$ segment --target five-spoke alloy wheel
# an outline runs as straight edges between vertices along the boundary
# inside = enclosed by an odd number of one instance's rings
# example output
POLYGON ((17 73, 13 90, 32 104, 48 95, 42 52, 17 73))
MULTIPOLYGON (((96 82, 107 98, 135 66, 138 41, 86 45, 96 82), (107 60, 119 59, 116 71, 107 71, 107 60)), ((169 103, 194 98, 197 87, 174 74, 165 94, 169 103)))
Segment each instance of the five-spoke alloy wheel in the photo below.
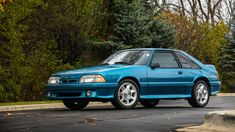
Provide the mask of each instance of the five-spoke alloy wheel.
POLYGON ((139 97, 139 88, 137 84, 132 80, 128 79, 126 79, 120 82, 118 87, 116 91, 114 96, 115 96, 114 100, 111 101, 114 107, 118 108, 119 109, 127 109, 134 108, 136 105, 138 101, 139 97))
POLYGON ((204 107, 208 104, 210 95, 209 94, 209 88, 206 82, 202 81, 198 81, 194 86, 192 93, 192 97, 188 99, 189 104, 193 107, 204 107))

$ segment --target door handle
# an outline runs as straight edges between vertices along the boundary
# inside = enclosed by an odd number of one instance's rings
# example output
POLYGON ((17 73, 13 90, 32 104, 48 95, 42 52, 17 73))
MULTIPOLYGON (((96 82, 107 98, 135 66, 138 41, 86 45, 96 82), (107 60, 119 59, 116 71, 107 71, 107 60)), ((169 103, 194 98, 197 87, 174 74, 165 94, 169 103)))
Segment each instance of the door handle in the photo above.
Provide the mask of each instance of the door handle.
POLYGON ((180 75, 184 73, 182 71, 178 71, 178 75, 179 73, 180 75))

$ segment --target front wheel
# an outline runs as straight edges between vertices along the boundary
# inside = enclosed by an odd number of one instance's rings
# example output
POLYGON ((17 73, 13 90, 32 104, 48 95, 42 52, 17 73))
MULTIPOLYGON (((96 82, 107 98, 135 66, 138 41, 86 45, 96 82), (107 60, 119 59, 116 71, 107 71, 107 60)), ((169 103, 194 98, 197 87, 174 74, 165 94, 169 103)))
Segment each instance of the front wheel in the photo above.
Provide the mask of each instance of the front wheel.
POLYGON ((68 99, 70 100, 63 100, 64 105, 71 110, 79 110, 85 108, 89 103, 89 101, 83 100, 72 100, 68 99))
POLYGON ((111 102, 115 108, 120 109, 130 109, 135 107, 138 101, 139 93, 139 88, 137 84, 132 80, 128 79, 126 79, 120 82, 118 87, 115 92, 114 98, 113 102, 112 100, 111 102))
POLYGON ((188 99, 189 104, 193 107, 204 107, 208 104, 210 95, 209 94, 209 88, 206 82, 202 81, 198 81, 194 86, 192 93, 192 97, 188 99))

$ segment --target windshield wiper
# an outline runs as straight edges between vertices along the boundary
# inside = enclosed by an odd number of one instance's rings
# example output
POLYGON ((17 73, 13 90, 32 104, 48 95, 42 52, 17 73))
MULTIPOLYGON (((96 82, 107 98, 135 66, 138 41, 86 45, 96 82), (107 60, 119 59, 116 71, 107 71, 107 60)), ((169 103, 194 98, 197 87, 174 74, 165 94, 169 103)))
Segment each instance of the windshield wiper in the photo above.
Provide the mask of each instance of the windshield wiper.
POLYGON ((122 61, 118 62, 115 62, 115 64, 123 64, 130 65, 130 64, 126 62, 120 62, 122 61))

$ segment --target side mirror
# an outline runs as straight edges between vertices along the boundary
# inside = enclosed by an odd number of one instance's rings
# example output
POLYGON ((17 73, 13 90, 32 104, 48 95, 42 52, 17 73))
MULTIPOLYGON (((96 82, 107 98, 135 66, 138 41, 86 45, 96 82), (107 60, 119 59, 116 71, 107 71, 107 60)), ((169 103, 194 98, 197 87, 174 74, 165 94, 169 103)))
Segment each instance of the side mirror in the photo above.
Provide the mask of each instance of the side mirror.
POLYGON ((151 63, 150 66, 152 68, 156 68, 160 67, 160 64, 158 63, 151 63))

